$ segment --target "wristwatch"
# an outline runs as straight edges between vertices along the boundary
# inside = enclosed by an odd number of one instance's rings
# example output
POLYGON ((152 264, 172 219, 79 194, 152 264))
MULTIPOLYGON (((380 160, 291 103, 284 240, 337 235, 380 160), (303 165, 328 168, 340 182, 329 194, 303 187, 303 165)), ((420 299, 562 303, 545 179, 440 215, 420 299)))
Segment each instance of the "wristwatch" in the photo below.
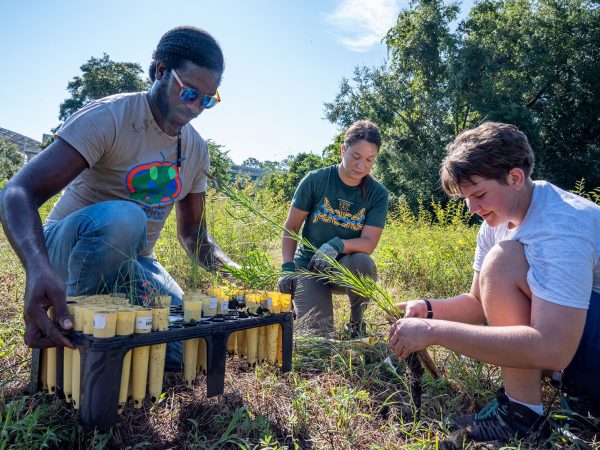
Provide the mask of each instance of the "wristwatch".
POLYGON ((427 310, 427 319, 429 319, 433 318, 433 312, 431 303, 429 299, 424 299, 425 304, 426 302, 427 310))

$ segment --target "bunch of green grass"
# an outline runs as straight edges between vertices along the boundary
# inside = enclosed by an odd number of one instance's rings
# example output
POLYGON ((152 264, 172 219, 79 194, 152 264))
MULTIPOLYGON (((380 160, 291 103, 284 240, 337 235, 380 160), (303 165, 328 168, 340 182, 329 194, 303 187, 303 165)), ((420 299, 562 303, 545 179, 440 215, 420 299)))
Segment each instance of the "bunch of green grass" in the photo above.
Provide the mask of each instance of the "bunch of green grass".
POLYGON ((245 254, 240 256, 237 260, 241 268, 229 267, 229 273, 244 286, 256 290, 272 290, 277 283, 278 275, 277 269, 270 263, 270 259, 264 252, 257 248, 250 248, 245 254))

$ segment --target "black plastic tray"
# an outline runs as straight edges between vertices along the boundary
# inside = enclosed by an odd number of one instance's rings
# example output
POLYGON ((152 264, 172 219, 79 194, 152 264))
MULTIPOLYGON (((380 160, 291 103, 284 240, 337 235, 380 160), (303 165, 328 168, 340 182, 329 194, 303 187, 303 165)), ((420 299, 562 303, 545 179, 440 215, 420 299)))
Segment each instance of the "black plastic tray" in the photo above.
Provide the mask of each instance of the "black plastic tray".
MULTIPOLYGON (((216 316, 210 319, 186 324, 176 321, 165 331, 155 331, 148 333, 102 339, 76 332, 69 333, 70 340, 79 348, 81 357, 80 386, 80 421, 86 429, 96 428, 105 429, 118 423, 118 401, 123 357, 132 348, 203 337, 207 345, 207 397, 223 394, 224 388, 225 367, 227 352, 227 339, 232 332, 275 324, 282 324, 282 371, 286 372, 292 370, 293 313, 286 313, 248 316, 231 313, 227 316, 216 316)), ((33 393, 41 389, 40 380, 40 349, 33 349, 29 392, 33 393)), ((57 348, 57 390, 61 392, 63 381, 63 348, 57 348)))

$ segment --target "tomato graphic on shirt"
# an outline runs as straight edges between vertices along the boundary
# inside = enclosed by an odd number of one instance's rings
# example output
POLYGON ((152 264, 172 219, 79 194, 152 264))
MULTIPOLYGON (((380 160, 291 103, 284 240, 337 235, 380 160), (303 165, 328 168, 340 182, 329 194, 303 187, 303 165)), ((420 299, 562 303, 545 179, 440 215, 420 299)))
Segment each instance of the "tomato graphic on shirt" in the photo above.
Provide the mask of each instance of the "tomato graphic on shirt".
POLYGON ((174 201, 179 195, 181 191, 181 180, 179 176, 179 172, 175 164, 165 160, 166 161, 155 161, 139 165, 130 170, 126 178, 126 185, 131 199, 148 205, 170 203, 174 201))

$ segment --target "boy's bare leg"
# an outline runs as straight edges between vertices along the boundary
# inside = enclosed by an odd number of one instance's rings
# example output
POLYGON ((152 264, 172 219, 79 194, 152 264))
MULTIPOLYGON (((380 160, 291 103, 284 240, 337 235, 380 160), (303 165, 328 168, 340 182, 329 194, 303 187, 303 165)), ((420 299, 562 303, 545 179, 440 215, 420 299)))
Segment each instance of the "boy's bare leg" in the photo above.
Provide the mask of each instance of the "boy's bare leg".
MULTIPOLYGON (((527 274, 529 266, 525 256, 523 245, 516 241, 503 241, 492 248, 486 257, 480 273, 480 293, 483 307, 489 326, 531 325, 531 293, 527 280, 527 274)), ((502 367, 502 374, 506 392, 514 399, 529 404, 541 404, 541 369, 520 369, 508 367, 502 367)))

